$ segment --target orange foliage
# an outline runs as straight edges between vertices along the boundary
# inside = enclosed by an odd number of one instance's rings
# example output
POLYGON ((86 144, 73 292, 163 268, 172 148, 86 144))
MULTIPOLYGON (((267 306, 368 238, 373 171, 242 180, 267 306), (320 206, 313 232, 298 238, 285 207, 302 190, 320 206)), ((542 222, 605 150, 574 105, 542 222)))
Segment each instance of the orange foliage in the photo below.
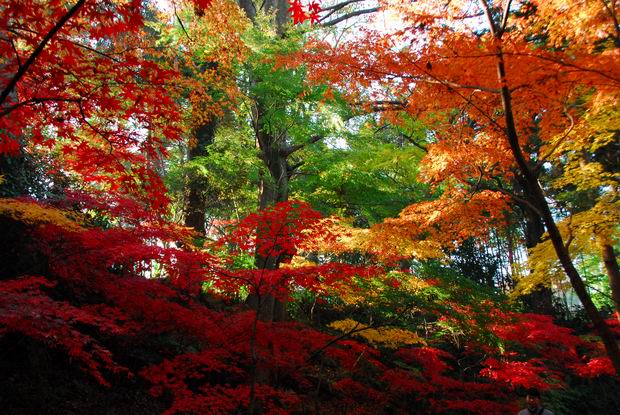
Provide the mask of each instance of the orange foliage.
MULTIPOLYGON (((381 115, 389 122, 400 124, 403 111, 411 118, 422 120, 432 132, 427 135, 428 153, 422 162, 422 178, 445 191, 439 200, 414 205, 404 209, 399 218, 389 220, 373 231, 380 250, 398 249, 408 239, 429 239, 449 247, 469 236, 483 236, 488 225, 502 221, 507 204, 506 190, 511 188, 517 166, 509 145, 501 88, 507 87, 511 95, 512 112, 521 150, 532 165, 541 162, 540 155, 530 149, 556 139, 580 118, 570 105, 586 91, 594 89, 603 94, 620 88, 620 48, 593 55, 588 47, 565 50, 548 48, 531 40, 531 29, 525 30, 526 23, 533 25, 542 22, 560 2, 536 2, 541 10, 518 16, 513 13, 520 8, 526 13, 528 2, 512 2, 511 11, 503 18, 494 14, 491 27, 485 16, 485 4, 498 11, 507 2, 461 1, 423 1, 413 2, 387 1, 384 7, 395 10, 403 21, 403 30, 387 34, 367 30, 358 37, 335 47, 319 40, 311 41, 306 50, 284 63, 290 66, 302 61, 310 66, 310 82, 327 82, 333 87, 340 87, 345 97, 355 103, 366 102, 369 109, 379 102, 388 107, 381 115), (498 62, 503 59, 505 66, 505 85, 498 74, 498 62)), ((566 39, 572 39, 571 24, 557 26, 566 39)), ((602 14, 583 21, 595 22, 603 18, 602 14)), ((593 29, 592 36, 597 37, 599 32, 593 29)))

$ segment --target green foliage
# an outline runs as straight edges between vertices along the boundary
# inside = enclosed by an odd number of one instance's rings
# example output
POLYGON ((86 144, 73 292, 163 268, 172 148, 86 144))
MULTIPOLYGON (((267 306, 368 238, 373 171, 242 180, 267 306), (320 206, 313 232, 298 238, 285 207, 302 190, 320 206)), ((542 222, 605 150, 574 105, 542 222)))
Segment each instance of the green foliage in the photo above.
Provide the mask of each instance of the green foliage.
MULTIPOLYGON (((365 227, 378 223, 388 217, 394 217, 406 206, 417 200, 428 197, 429 193, 427 186, 420 184, 416 179, 419 172, 418 164, 423 154, 420 149, 401 140, 397 130, 378 126, 373 121, 366 118, 367 122, 363 122, 356 128, 351 124, 347 130, 335 135, 322 146, 316 146, 305 153, 307 162, 303 173, 293 185, 294 197, 302 197, 309 201, 321 211, 345 217, 353 217, 355 225, 365 227)), ((362 120, 352 120, 354 125, 362 120)))
POLYGON ((191 178, 200 180, 207 205, 208 215, 213 218, 238 219, 246 215, 255 208, 257 197, 257 185, 262 165, 257 157, 250 130, 238 121, 231 120, 228 125, 224 124, 218 128, 213 144, 208 146, 207 155, 186 161, 186 149, 182 147, 177 148, 169 160, 170 163, 165 180, 169 190, 175 202, 176 210, 181 210, 184 202, 184 191, 187 181, 191 178))

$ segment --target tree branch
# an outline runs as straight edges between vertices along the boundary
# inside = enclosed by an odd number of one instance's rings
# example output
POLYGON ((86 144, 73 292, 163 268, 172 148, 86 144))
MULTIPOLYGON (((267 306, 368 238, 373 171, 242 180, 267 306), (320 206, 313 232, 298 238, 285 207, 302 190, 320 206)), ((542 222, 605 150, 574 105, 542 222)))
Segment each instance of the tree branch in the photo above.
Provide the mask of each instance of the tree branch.
POLYGON ((50 97, 44 97, 40 98, 33 98, 20 102, 9 107, 5 107, 5 109, 0 113, 0 117, 6 116, 13 111, 22 106, 31 104, 49 102, 78 102, 81 100, 78 98, 72 98, 50 97))
POLYGON ((188 33, 179 15, 178 14, 176 6, 176 4, 173 0, 172 5, 173 3, 173 8, 174 14, 182 30, 188 39, 193 42, 193 40, 188 33))
POLYGON ((361 2, 366 0, 348 0, 334 5, 322 8, 321 11, 327 11, 332 10, 336 11, 341 9, 351 4, 361 2))
POLYGON ((505 31, 509 15, 509 12, 511 4, 511 0, 508 0, 505 10, 504 10, 501 24, 500 28, 500 32, 503 33, 505 31))
POLYGON ((282 157, 287 157, 291 155, 293 153, 307 146, 307 145, 315 143, 325 138, 322 136, 317 135, 312 137, 308 143, 304 143, 291 146, 287 146, 289 147, 283 149, 281 153, 282 157))
POLYGON ((424 153, 428 153, 428 149, 424 146, 416 141, 410 136, 403 134, 401 134, 401 137, 405 139, 408 142, 424 152, 424 153))
POLYGON ((334 19, 327 22, 319 21, 324 26, 333 26, 341 22, 360 15, 368 14, 376 12, 381 8, 375 7, 373 8, 359 10, 346 14, 334 19))
POLYGON ((544 155, 539 159, 536 165, 534 170, 537 171, 541 169, 544 163, 559 147, 569 135, 572 131, 575 125, 573 117, 566 110, 565 113, 569 119, 570 123, 569 127, 562 137, 558 139, 554 146, 544 155))
POLYGON ((80 8, 85 2, 85 0, 78 0, 76 4, 63 16, 45 36, 27 60, 18 70, 10 81, 0 95, 0 105, 1 107, 16 85, 36 59, 41 53, 45 47, 52 38, 80 8))

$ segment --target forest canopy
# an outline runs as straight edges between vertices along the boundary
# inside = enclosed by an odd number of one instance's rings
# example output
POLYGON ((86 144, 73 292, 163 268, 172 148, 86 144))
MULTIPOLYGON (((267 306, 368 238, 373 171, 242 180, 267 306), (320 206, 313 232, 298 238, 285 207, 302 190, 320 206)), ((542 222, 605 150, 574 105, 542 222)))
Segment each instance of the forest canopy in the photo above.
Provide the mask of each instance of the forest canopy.
POLYGON ((554 414, 613 414, 620 405, 620 270, 618 263, 620 208, 620 3, 616 0, 166 0, 0 0, 0 403, 2 414, 517 414, 534 387, 554 414))

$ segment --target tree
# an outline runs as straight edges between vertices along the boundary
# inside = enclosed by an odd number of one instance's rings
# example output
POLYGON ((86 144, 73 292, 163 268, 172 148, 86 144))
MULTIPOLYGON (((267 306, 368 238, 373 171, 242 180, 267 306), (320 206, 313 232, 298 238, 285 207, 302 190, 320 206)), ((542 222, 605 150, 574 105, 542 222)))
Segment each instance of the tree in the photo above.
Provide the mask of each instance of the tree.
POLYGON ((108 192, 135 196, 142 199, 153 209, 162 209, 167 202, 163 185, 153 163, 166 153, 165 141, 178 139, 179 131, 176 121, 178 114, 176 106, 166 85, 176 78, 176 72, 161 67, 148 58, 148 37, 139 37, 144 21, 145 5, 140 1, 106 2, 79 0, 68 10, 63 3, 8 2, 4 5, 0 24, 2 55, 1 75, 2 81, 0 127, 2 131, 0 149, 3 154, 14 155, 20 150, 19 138, 23 136, 27 145, 47 150, 58 149, 62 160, 62 169, 76 174, 85 182, 91 183, 108 192))
MULTIPOLYGON (((303 148, 324 138, 321 129, 313 132, 310 126, 319 126, 319 120, 312 118, 312 109, 322 97, 321 90, 316 88, 312 89, 303 83, 304 72, 277 66, 276 59, 283 54, 289 53, 299 46, 301 40, 298 34, 287 32, 291 15, 295 24, 302 23, 307 19, 315 20, 319 5, 315 2, 308 4, 309 14, 305 12, 301 2, 282 0, 264 2, 260 5, 256 2, 249 0, 242 0, 238 3, 253 24, 254 28, 250 42, 256 51, 254 56, 250 57, 245 67, 243 87, 250 99, 250 114, 260 158, 264 164, 266 174, 260 178, 259 197, 259 209, 266 209, 280 202, 285 202, 289 199, 290 181, 304 161, 294 163, 293 158, 303 148)), ((285 319, 286 314, 285 305, 274 298, 269 298, 263 302, 262 318, 268 321, 285 319)), ((256 265, 262 269, 276 269, 280 266, 277 257, 265 257, 256 254, 256 265)), ((257 299, 251 295, 248 301, 256 306, 257 299)))
MULTIPOLYGON (((537 179, 538 172, 555 149, 547 147, 544 153, 526 155, 535 138, 544 143, 569 128, 572 117, 570 105, 583 88, 594 88, 599 94, 614 90, 620 81, 616 48, 597 54, 581 51, 546 48, 531 41, 530 34, 524 28, 536 13, 529 8, 533 3, 476 1, 451 2, 442 4, 430 1, 394 5, 408 23, 404 29, 394 35, 383 35, 370 31, 361 38, 335 48, 319 42, 311 52, 300 55, 301 60, 313 63, 310 73, 317 79, 331 79, 334 85, 341 81, 340 73, 347 72, 347 87, 357 86, 350 95, 355 99, 355 91, 381 81, 385 88, 371 92, 377 100, 401 101, 407 113, 424 120, 433 129, 435 142, 429 149, 423 172, 428 182, 445 186, 443 198, 435 202, 411 206, 403 211, 398 219, 391 220, 382 227, 381 238, 390 233, 403 237, 429 236, 438 238, 447 244, 484 231, 485 227, 501 219, 509 201, 526 205, 544 224, 559 260, 587 314, 595 326, 618 373, 620 373, 620 351, 615 339, 593 303, 572 261, 544 191, 537 179), (513 179, 521 184, 522 193, 513 192, 509 185, 513 179)), ((398 111, 385 115, 388 120, 398 123, 398 111)))
MULTIPOLYGON (((555 148, 558 156, 551 160, 552 166, 550 170, 554 174, 549 191, 563 211, 564 219, 559 223, 559 227, 573 255, 584 255, 596 258, 602 269, 607 273, 613 306, 617 312, 620 295, 620 281, 614 246, 617 238, 618 206, 618 176, 616 148, 617 136, 616 128, 619 123, 617 111, 609 106, 616 98, 608 95, 596 98, 597 102, 585 108, 585 112, 570 130, 555 138, 548 144, 555 148)), ((555 257, 550 256, 550 240, 546 241, 534 250, 537 273, 532 279, 539 279, 554 275, 553 269, 558 265, 555 257)), ((522 281, 521 286, 531 285, 532 281, 528 277, 522 281)), ((556 276, 553 282, 560 282, 556 276)))
POLYGON ((164 19, 156 24, 158 43, 161 50, 156 56, 161 63, 179 70, 180 76, 177 81, 175 99, 183 109, 184 151, 177 163, 184 166, 183 190, 176 189, 181 193, 179 209, 183 212, 185 225, 194 229, 204 237, 206 230, 205 217, 210 206, 219 195, 204 173, 202 164, 209 155, 219 127, 226 122, 225 118, 232 118, 231 113, 240 105, 242 93, 237 84, 241 64, 248 55, 248 49, 243 39, 250 23, 234 1, 215 1, 207 10, 197 9, 192 2, 173 3, 167 23, 164 19))

